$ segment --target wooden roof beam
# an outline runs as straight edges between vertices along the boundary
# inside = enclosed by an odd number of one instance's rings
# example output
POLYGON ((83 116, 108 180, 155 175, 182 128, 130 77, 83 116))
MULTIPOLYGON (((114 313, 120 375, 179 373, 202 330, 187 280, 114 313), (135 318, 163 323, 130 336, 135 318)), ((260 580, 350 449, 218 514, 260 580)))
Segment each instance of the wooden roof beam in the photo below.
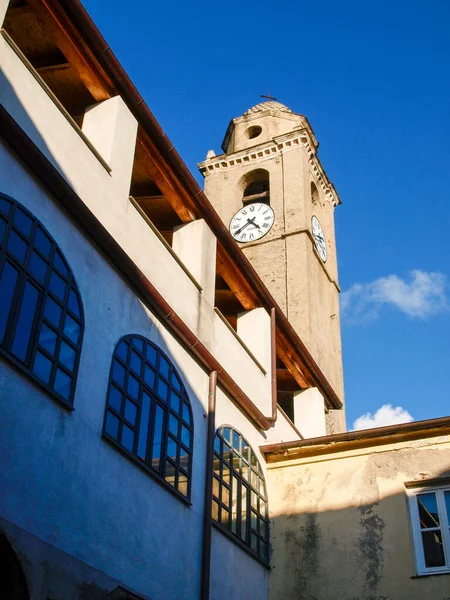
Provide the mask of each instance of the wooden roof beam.
POLYGON ((251 310, 261 305, 258 302, 258 298, 248 281, 233 261, 228 256, 220 242, 219 241, 217 246, 216 269, 218 274, 222 277, 234 294, 242 306, 244 310, 251 310))
POLYGON ((43 27, 59 48, 96 101, 103 101, 114 95, 112 84, 105 76, 101 75, 101 69, 90 52, 67 15, 58 3, 51 0, 27 0, 41 26, 43 27))
POLYGON ((302 366, 298 363, 296 358, 287 344, 286 345, 279 335, 277 337, 277 355, 286 367, 293 378, 301 389, 307 389, 314 386, 314 383, 307 378, 302 366))
POLYGON ((138 136, 138 142, 144 150, 148 159, 145 164, 145 169, 149 176, 159 188, 166 199, 168 201, 183 223, 188 223, 196 219, 196 215, 197 211, 194 206, 191 198, 187 193, 182 190, 177 181, 173 178, 169 178, 168 174, 172 171, 163 161, 156 149, 151 142, 149 138, 143 139, 142 136, 138 136))

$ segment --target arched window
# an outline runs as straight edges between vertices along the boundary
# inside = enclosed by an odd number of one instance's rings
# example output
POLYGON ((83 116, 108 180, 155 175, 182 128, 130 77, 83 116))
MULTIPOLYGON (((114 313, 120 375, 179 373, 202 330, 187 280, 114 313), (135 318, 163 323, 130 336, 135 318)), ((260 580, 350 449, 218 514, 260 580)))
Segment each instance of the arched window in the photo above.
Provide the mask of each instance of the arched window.
POLYGON ((4 534, 0 534, 0 554, 2 564, 0 570, 0 598, 15 600, 29 600, 29 595, 28 588, 25 576, 20 562, 10 543, 4 534))
POLYGON ((262 469, 253 450, 239 432, 228 426, 221 426, 216 433, 214 447, 213 500, 212 516, 214 520, 219 526, 229 532, 262 560, 268 563, 269 526, 266 485, 262 469))
POLYGON ((260 202, 270 205, 270 193, 269 172, 264 169, 257 169, 244 175, 241 184, 243 191, 243 199, 242 197, 243 204, 247 204, 255 202, 260 202))
POLYGON ((313 204, 317 204, 319 201, 319 193, 317 188, 314 182, 311 182, 311 200, 313 204))
POLYGON ((80 296, 74 276, 58 246, 38 220, 19 203, 0 193, 0 352, 67 405, 72 406, 74 394, 84 327, 84 319, 80 296))
POLYGON ((129 335, 121 339, 115 348, 111 368, 104 424, 104 435, 151 472, 186 497, 190 497, 193 437, 193 423, 191 406, 187 393, 175 368, 167 356, 154 344, 141 336, 129 335))

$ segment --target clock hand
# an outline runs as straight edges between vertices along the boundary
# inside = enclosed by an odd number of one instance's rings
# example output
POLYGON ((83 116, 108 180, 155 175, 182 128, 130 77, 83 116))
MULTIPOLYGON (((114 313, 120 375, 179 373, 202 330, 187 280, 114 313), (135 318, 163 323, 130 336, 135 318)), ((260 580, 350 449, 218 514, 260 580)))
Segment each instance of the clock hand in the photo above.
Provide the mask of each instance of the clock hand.
POLYGON ((246 223, 239 229, 234 233, 235 236, 239 235, 249 224, 252 224, 250 219, 247 219, 247 223, 246 223))

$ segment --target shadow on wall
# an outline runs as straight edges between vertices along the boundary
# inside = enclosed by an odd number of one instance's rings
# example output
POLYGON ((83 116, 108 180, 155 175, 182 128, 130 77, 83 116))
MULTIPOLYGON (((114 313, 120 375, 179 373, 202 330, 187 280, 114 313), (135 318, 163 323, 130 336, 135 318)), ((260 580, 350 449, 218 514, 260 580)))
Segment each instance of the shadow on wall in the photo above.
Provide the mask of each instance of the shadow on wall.
MULTIPOLYGON (((90 265, 93 288, 107 288, 103 296, 98 292, 83 301, 86 318, 86 327, 74 404, 74 413, 68 413, 56 403, 54 411, 48 410, 46 403, 52 403, 52 399, 33 384, 26 383, 20 391, 21 372, 3 391, 1 411, 3 425, 0 435, 0 453, 3 465, 0 480, 6 485, 0 515, 9 519, 0 530, 0 548, 5 550, 0 588, 15 591, 0 597, 21 600, 28 597, 26 580, 12 547, 16 548, 30 587, 31 597, 81 599, 81 582, 92 581, 92 587, 85 598, 95 598, 94 587, 102 594, 115 589, 119 582, 105 576, 93 575, 86 570, 85 561, 106 572, 116 565, 118 576, 134 580, 136 589, 145 589, 148 596, 161 595, 164 588, 171 589, 171 581, 185 582, 183 596, 171 595, 166 597, 189 599, 190 591, 200 588, 200 570, 197 563, 201 540, 202 487, 204 462, 202 445, 194 442, 193 476, 200 490, 195 499, 196 508, 189 508, 165 490, 150 476, 101 438, 102 420, 105 407, 110 366, 115 345, 122 336, 138 333, 156 343, 172 362, 181 376, 191 402, 196 440, 204 440, 206 435, 203 414, 208 397, 200 398, 193 393, 194 381, 190 381, 164 340, 163 325, 156 327, 139 298, 127 290, 122 312, 109 310, 122 299, 114 300, 114 291, 123 289, 120 273, 109 289, 110 282, 101 282, 96 265, 103 261, 105 270, 112 268, 101 256, 90 265), (161 547, 168 545, 154 526, 147 499, 151 495, 166 498, 167 509, 180 515, 172 525, 172 541, 177 560, 165 573, 153 565, 161 564, 161 547), (49 414, 59 425, 49 422, 48 430, 31 432, 35 427, 32 414, 49 414), (36 522, 55 546, 43 543, 39 552, 35 552, 39 539, 23 530, 32 531, 36 522), (33 405, 28 412, 20 414, 12 399, 17 390, 33 405), (128 484, 133 487, 133 511, 130 511, 128 487, 118 480, 118 473, 125 474, 128 484), (84 413, 81 407, 87 396, 91 405, 97 402, 97 409, 84 413), (186 535, 192 535, 191 552, 182 552, 186 535), (96 366, 95 383, 91 392, 87 380, 92 378, 92 365, 96 366), (130 527, 129 520, 137 518, 142 508, 140 527, 130 527), (93 307, 91 300, 103 297, 104 305, 93 307), (95 473, 96 467, 107 464, 109 470, 95 473), (102 344, 93 345, 104 327, 102 344), (101 416, 94 422, 84 423, 95 413, 101 416), (54 548, 69 548, 72 557, 54 548), (115 481, 106 477, 110 471, 116 474, 115 481), (101 322, 97 322, 93 315, 101 315, 101 322), (20 566, 4 570, 8 564, 20 566), (87 518, 87 512, 92 513, 96 518, 87 518), (103 391, 95 395, 95 386, 103 391), (62 576, 67 570, 67 580, 62 576), (1 532, 3 527, 8 539, 1 532)), ((15 119, 44 154, 50 157, 50 151, 6 78, 0 72, 0 88, 10 107, 13 102, 15 119)), ((2 188, 0 182, 0 192, 4 191, 26 206, 27 199, 2 188)), ((60 203, 56 205, 72 224, 76 221, 60 203)), ((48 230, 58 244, 61 231, 48 230)), ((80 232, 88 248, 93 241, 80 232)), ((197 366, 190 371, 194 378, 201 369, 197 366)), ((5 378, 11 372, 5 360, 5 378)), ((72 263, 75 277, 79 282, 79 274, 72 263)), ((32 165, 28 165, 35 176, 39 177, 32 165)), ((197 379, 195 389, 201 388, 197 379)))
MULTIPOLYGON (((405 484, 424 471, 433 481, 428 488, 421 488, 421 494, 436 486, 436 478, 448 478, 450 474, 450 444, 447 437, 445 450, 435 447, 421 451, 412 447, 406 450, 365 455, 359 464, 349 460, 346 472, 339 459, 325 462, 317 456, 315 464, 294 465, 269 470, 269 495, 272 501, 271 536, 272 549, 271 574, 269 580, 269 600, 437 600, 450 600, 450 574, 427 577, 417 577, 417 572, 410 507, 405 484)), ((441 518, 444 535, 450 540, 445 514, 436 515, 434 500, 428 495, 427 500, 428 527, 441 518)), ((439 536, 434 529, 428 553, 431 563, 443 557, 439 536)), ((448 479, 444 479, 442 485, 448 484, 448 479)), ((420 523, 415 523, 420 533, 420 523)), ((419 518, 424 522, 422 511, 419 518)))

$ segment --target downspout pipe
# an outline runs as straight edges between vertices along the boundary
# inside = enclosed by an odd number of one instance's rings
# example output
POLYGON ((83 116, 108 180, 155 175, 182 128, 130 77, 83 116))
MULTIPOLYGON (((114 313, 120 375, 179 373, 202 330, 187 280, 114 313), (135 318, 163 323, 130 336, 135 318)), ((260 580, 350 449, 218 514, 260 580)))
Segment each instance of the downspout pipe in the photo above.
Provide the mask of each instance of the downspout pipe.
POLYGON ((211 371, 209 378, 208 411, 207 416, 207 426, 206 449, 204 502, 203 525, 201 587, 200 600, 209 600, 210 593, 211 553, 212 531, 212 493, 213 471, 214 447, 215 425, 216 400, 217 380, 217 371, 211 371))
POLYGON ((276 344, 276 310, 273 306, 270 310, 270 322, 271 328, 270 332, 271 366, 271 391, 272 403, 271 410, 272 408, 271 416, 267 417, 267 421, 272 424, 276 422, 277 418, 277 367, 276 363, 277 359, 276 344))

